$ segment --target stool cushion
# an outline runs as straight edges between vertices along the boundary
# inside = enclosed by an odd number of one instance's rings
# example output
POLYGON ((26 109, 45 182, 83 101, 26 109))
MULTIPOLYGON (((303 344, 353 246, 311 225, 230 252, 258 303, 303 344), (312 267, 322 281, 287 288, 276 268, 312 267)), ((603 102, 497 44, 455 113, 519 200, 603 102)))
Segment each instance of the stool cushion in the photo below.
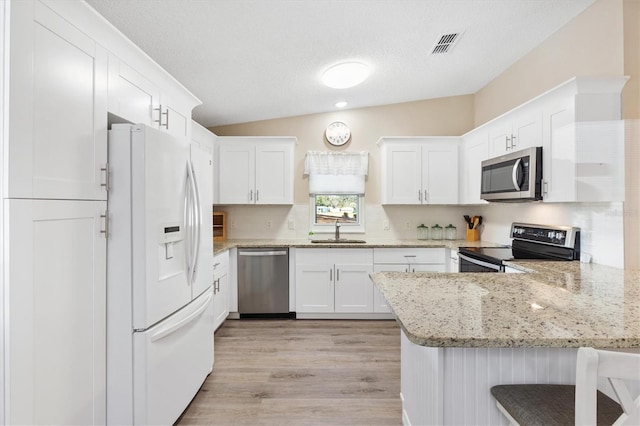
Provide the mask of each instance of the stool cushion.
MULTIPOLYGON (((515 420, 521 425, 564 425, 573 426, 575 415, 575 386, 566 385, 521 384, 523 385, 499 385, 491 388, 491 392, 494 397, 515 420)), ((598 391, 597 400, 597 425, 612 425, 623 412, 619 404, 604 394, 598 391)))

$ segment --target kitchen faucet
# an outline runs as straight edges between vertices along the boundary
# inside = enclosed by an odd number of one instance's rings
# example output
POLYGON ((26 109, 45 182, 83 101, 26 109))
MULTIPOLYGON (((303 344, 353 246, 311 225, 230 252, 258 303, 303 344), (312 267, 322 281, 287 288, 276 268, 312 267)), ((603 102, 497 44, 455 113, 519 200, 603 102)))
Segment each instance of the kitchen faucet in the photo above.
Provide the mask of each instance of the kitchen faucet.
POLYGON ((339 219, 336 219, 335 226, 335 239, 337 242, 340 238, 340 226, 339 219))

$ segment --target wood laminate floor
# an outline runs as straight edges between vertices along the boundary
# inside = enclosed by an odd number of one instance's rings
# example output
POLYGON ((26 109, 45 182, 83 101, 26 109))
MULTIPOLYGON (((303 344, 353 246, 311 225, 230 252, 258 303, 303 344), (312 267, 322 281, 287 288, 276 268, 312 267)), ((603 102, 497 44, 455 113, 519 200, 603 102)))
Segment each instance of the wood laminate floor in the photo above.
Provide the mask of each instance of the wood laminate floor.
POLYGON ((400 330, 395 321, 290 320, 229 320, 215 333, 215 362, 213 371, 181 418, 178 424, 191 425, 397 425, 401 425, 400 378, 400 330))

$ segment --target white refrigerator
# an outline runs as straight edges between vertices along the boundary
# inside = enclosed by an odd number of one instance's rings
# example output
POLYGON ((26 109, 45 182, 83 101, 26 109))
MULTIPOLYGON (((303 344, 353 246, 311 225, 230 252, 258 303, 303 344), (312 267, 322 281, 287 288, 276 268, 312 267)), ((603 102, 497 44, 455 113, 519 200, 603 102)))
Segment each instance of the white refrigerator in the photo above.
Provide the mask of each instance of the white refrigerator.
POLYGON ((189 403, 213 367, 213 304, 212 175, 212 149, 142 125, 114 124, 109 132, 109 166, 111 170, 108 206, 110 219, 107 252, 107 423, 115 425, 136 424, 173 424, 189 403))

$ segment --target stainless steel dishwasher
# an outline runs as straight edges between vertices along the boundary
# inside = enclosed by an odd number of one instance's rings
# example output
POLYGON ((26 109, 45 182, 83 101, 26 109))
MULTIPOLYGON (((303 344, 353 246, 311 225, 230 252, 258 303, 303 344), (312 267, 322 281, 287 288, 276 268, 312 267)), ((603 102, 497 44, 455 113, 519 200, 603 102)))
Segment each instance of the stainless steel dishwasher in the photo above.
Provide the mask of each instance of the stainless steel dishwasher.
POLYGON ((238 306, 240 317, 245 318, 254 316, 265 317, 289 317, 289 275, 288 248, 238 248, 238 306))

